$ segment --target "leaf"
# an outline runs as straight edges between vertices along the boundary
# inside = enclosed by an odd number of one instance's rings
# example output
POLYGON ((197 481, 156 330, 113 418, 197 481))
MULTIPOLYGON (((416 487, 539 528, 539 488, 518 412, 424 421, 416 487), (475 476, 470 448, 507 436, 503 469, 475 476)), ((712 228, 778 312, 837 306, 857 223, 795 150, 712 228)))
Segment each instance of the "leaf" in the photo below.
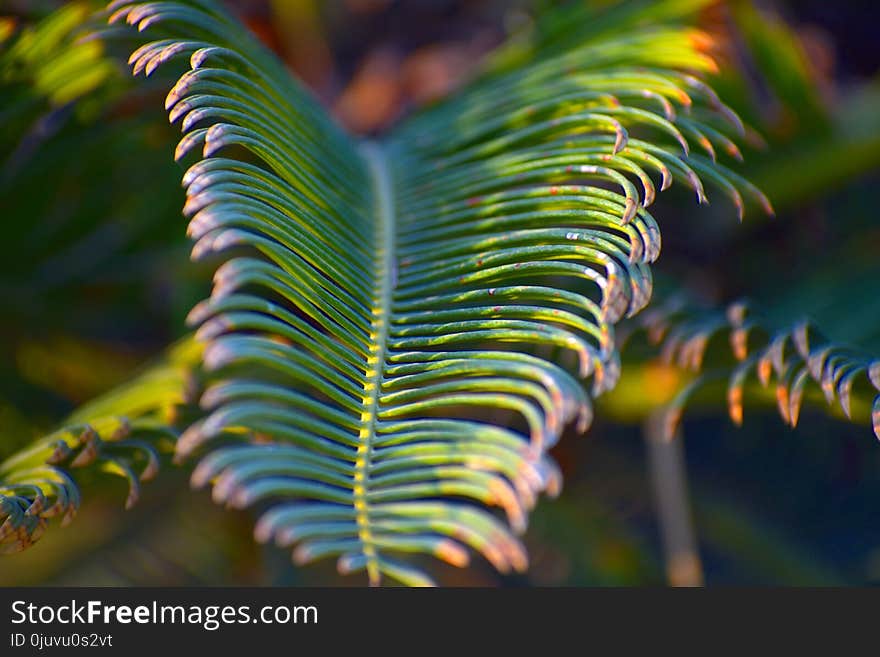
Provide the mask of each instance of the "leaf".
MULTIPOLYGON (((727 397, 729 414, 734 424, 741 425, 743 417, 743 389, 754 370, 758 380, 765 389, 776 375, 775 394, 780 415, 787 424, 796 427, 809 382, 823 393, 828 405, 836 403, 846 418, 852 419, 853 389, 857 382, 863 387, 879 390, 876 360, 856 349, 829 341, 810 322, 800 321, 785 329, 772 332, 755 320, 745 302, 737 302, 724 311, 700 310, 685 307, 676 299, 665 307, 661 304, 635 321, 650 335, 656 334, 656 326, 663 325, 666 334, 659 340, 659 358, 666 363, 698 371, 704 368, 707 346, 716 336, 727 334, 731 353, 727 358, 714 352, 705 367, 707 371, 679 393, 668 409, 670 416, 679 420, 688 401, 703 387, 705 382, 726 373, 729 378, 727 397), (750 339, 739 337, 747 325, 750 339), (697 346, 697 354, 691 352, 697 346)), ((876 411, 872 420, 876 432, 876 411)))
POLYGON ((712 68, 688 29, 641 27, 586 42, 559 54, 541 56, 509 73, 487 75, 454 97, 407 120, 381 141, 361 142, 340 131, 316 102, 251 35, 209 2, 120 2, 108 6, 109 22, 133 24, 151 37, 129 59, 136 74, 185 56, 191 65, 168 94, 165 108, 184 133, 174 157, 191 163, 184 176, 193 258, 219 260, 212 294, 189 315, 205 348, 204 363, 214 381, 201 399, 208 416, 189 427, 177 444, 178 458, 206 451, 192 478, 196 486, 213 483, 214 500, 236 507, 264 506, 256 538, 293 547, 297 563, 335 556, 340 572, 365 571, 374 585, 383 575, 406 584, 427 585, 430 579, 400 556, 420 552, 463 567, 474 549, 502 572, 525 569, 528 560, 518 538, 538 494, 559 492, 560 473, 547 452, 573 420, 584 430, 591 416, 591 400, 578 379, 591 378, 593 396, 614 386, 619 368, 613 325, 647 304, 653 287, 649 264, 660 252, 659 226, 646 208, 659 190, 678 180, 704 200, 703 175, 742 208, 747 198, 768 205, 761 194, 711 158, 688 155, 692 139, 709 154, 741 126, 707 86, 686 69, 712 68), (557 347, 574 357, 574 368, 533 355, 538 347, 557 347))
MULTIPOLYGON (((0 83, 5 87, 3 119, 10 126, 16 121, 30 123, 36 119, 30 138, 44 138, 46 133, 56 130, 67 117, 63 111, 65 106, 99 90, 105 91, 120 79, 114 61, 105 55, 102 42, 96 41, 74 41, 77 31, 82 29, 90 12, 88 4, 83 2, 70 2, 34 25, 25 27, 6 43, 0 40, 0 83), (45 103, 51 111, 44 114, 40 111, 45 103)), ((22 130, 9 131, 8 135, 20 135, 22 130)))
MULTIPOLYGON (((95 1, 66 3, 37 23, 20 27, 0 48, 0 195, 4 216, 4 261, 0 271, 0 296, 4 303, 4 336, 0 359, 11 363, 19 360, 29 341, 93 341, 96 334, 106 335, 107 317, 111 316, 115 337, 144 335, 144 322, 152 319, 170 326, 156 311, 170 315, 177 305, 192 306, 192 294, 187 293, 198 273, 188 266, 185 241, 180 234, 178 171, 167 160, 166 144, 175 137, 160 112, 145 111, 136 95, 121 93, 135 85, 102 40, 80 38, 94 23, 95 1), (169 292, 157 299, 155 284, 166 280, 169 292), (55 97, 59 91, 69 96, 61 103, 55 97), (63 88, 80 88, 72 97, 63 88)), ((19 11, 24 15, 45 13, 46 8, 30 4, 19 11)), ((69 366, 64 353, 54 353, 55 369, 69 366)), ((80 389, 72 399, 79 400, 93 396, 89 389, 80 389)), ((40 348, 53 355, 53 344, 40 344, 40 348)), ((138 92, 149 97, 150 89, 139 88, 138 92)), ((182 325, 182 315, 171 320, 182 325)))
POLYGON ((0 553, 18 552, 32 545, 42 534, 51 518, 60 517, 64 526, 72 520, 82 502, 76 473, 84 469, 105 472, 126 478, 129 488, 125 506, 130 509, 138 500, 141 483, 152 480, 159 471, 159 452, 172 452, 177 439, 176 422, 182 406, 194 396, 194 368, 201 354, 200 346, 192 340, 184 340, 173 347, 164 358, 128 383, 109 392, 79 409, 56 430, 38 439, 26 448, 0 462, 0 553))

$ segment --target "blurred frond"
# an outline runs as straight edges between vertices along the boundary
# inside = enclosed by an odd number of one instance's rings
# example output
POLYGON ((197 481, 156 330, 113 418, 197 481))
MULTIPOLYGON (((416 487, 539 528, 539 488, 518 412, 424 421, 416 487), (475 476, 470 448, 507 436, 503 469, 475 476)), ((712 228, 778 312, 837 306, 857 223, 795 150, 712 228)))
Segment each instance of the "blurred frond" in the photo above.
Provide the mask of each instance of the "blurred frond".
POLYGON ((698 311, 677 300, 645 312, 636 322, 660 351, 660 359, 663 363, 699 373, 669 404, 666 411, 666 435, 672 437, 690 398, 710 381, 728 378, 727 405, 731 420, 738 425, 743 421, 744 390, 752 383, 759 383, 765 389, 772 386, 780 416, 790 426, 797 427, 802 406, 812 390, 830 406, 835 405, 846 418, 869 418, 876 435, 880 440, 880 360, 854 348, 831 341, 809 322, 801 321, 781 330, 770 329, 758 318, 753 317, 746 303, 733 303, 724 311, 698 311))
POLYGON ((78 480, 102 472, 123 477, 128 483, 128 493, 125 504, 128 509, 139 499, 141 483, 154 478, 159 470, 161 452, 169 453, 174 450, 180 424, 191 419, 181 413, 182 407, 193 404, 198 393, 196 371, 202 350, 193 340, 186 340, 172 348, 164 359, 127 383, 80 408, 56 430, 36 440, 27 447, 0 462, 0 553, 18 552, 32 545, 42 534, 50 519, 60 516, 62 526, 70 522, 80 505, 81 495, 78 480))
MULTIPOLYGON (((749 158, 748 177, 765 191, 779 209, 802 206, 816 197, 880 166, 880 114, 876 110, 880 94, 878 83, 846 84, 830 76, 833 61, 824 63, 809 55, 803 31, 789 24, 770 5, 738 0, 720 4, 717 13, 723 17, 719 26, 726 66, 710 79, 717 92, 751 125, 760 127, 761 136, 753 135, 751 141, 764 145, 760 157, 749 158)), ((833 60, 833 51, 824 56, 833 60)))
MULTIPOLYGON (((90 7, 88 2, 70 2, 39 22, 16 30, 11 22, 0 40, 0 80, 4 93, 4 103, 0 111, 0 117, 8 131, 4 131, 3 154, 10 146, 4 138, 25 136, 25 140, 17 146, 19 150, 29 146, 28 141, 38 140, 58 130, 71 113, 74 102, 88 96, 95 100, 97 91, 101 90, 104 95, 112 91, 113 81, 117 82, 117 91, 123 79, 116 65, 105 53, 103 44, 96 40, 77 40, 90 14, 90 7)), ((75 109, 82 111, 92 104, 75 109)))
MULTIPOLYGON (((492 54, 485 67, 487 72, 512 71, 521 66, 530 64, 537 58, 552 57, 603 38, 624 36, 662 26, 679 23, 692 24, 701 9, 713 4, 716 0, 612 0, 604 2, 574 2, 560 3, 554 9, 539 13, 492 54)), ((683 62, 677 55, 685 55, 684 65, 689 69, 716 71, 717 67, 713 59, 700 51, 700 46, 707 45, 706 35, 696 30, 686 33, 692 38, 690 53, 683 49, 677 53, 675 47, 655 53, 657 65, 677 65, 683 62)))
POLYGON ((4 256, 0 265, 0 297, 3 301, 3 322, 0 328, 0 398, 4 407, 12 408, 28 422, 3 425, 0 454, 23 448, 32 437, 48 432, 75 407, 128 379, 135 363, 144 361, 181 334, 184 315, 208 285, 198 270, 187 266, 186 243, 179 215, 180 194, 175 167, 167 162, 166 147, 174 138, 161 113, 144 104, 154 91, 147 87, 134 90, 123 64, 106 43, 88 36, 98 2, 68 2, 41 20, 37 6, 20 7, 21 17, 13 22, 0 49, 0 202, 5 220, 3 227, 4 256))

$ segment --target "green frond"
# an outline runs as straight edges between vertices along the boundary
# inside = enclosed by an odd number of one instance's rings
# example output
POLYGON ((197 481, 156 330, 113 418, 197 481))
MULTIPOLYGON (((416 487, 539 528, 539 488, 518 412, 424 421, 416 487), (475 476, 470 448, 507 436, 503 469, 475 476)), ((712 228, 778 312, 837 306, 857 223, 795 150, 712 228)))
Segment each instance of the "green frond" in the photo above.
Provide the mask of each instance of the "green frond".
POLYGON ((751 315, 747 304, 741 302, 730 305, 725 312, 696 312, 677 301, 650 310, 639 318, 638 323, 659 347, 661 361, 701 374, 683 389, 667 407, 667 435, 672 436, 688 401, 709 379, 728 378, 727 402, 730 418, 739 426, 743 420, 744 390, 751 381, 759 382, 764 389, 772 385, 778 410, 784 421, 792 427, 797 426, 802 406, 811 387, 831 406, 835 404, 847 419, 853 419, 854 399, 860 402, 859 416, 869 417, 875 433, 880 440, 880 360, 851 347, 833 342, 807 321, 801 321, 783 330, 771 331, 751 315), (706 363, 709 344, 713 342, 727 341, 728 357, 715 357, 706 363))
MULTIPOLYGON (((599 39, 627 36, 657 27, 692 22, 698 11, 712 4, 716 0, 613 0, 609 2, 580 2, 562 3, 551 11, 543 11, 508 41, 491 54, 485 67, 487 73, 510 71, 530 63, 537 57, 550 57, 576 49, 584 44, 591 44, 599 39)), ((684 60, 678 59, 687 69, 715 70, 716 66, 711 57, 703 56, 690 49, 679 50, 673 47, 652 53, 656 57, 649 63, 656 65, 662 62, 661 58, 684 54, 684 60)), ((701 42, 707 39, 703 33, 694 30, 689 33, 692 38, 701 42)))
POLYGON ((294 548, 297 563, 335 556, 340 572, 366 571, 372 584, 385 575, 404 584, 430 584, 430 579, 399 556, 419 552, 464 566, 472 548, 503 572, 526 568, 527 556, 518 538, 538 494, 558 492, 560 473, 547 452, 572 420, 584 431, 591 417, 591 401, 580 379, 591 378, 593 396, 613 387, 619 367, 613 325, 644 307, 652 294, 650 264, 660 252, 660 229, 647 209, 659 191, 678 181, 706 201, 703 179, 729 197, 742 213, 748 198, 770 207, 760 193, 715 159, 735 150, 729 137, 743 127, 696 73, 712 68, 692 31, 673 27, 640 27, 581 43, 574 49, 534 57, 514 72, 496 72, 397 127, 381 142, 361 142, 345 134, 316 102, 251 35, 207 0, 181 2, 116 0, 107 9, 110 24, 129 23, 152 37, 129 58, 135 73, 149 74, 168 61, 189 57, 189 68, 167 95, 166 108, 185 133, 174 156, 189 163, 184 179, 194 259, 220 258, 212 294, 189 315, 205 345, 204 363, 214 380, 201 399, 208 416, 189 427, 176 446, 179 458, 207 450, 192 478, 195 485, 213 484, 214 499, 235 507, 266 506, 255 536, 294 548), (533 355, 543 345, 574 353, 574 369, 533 355), (519 418, 504 427, 491 418, 502 409, 519 418))
MULTIPOLYGON (((88 2, 70 2, 36 24, 17 31, 10 25, 5 38, 0 38, 0 83, 4 88, 4 104, 1 117, 8 126, 15 121, 31 122, 43 104, 57 110, 104 87, 112 80, 121 78, 115 62, 104 54, 104 45, 98 40, 77 41, 76 37, 85 24, 91 12, 88 2)), ((17 135, 24 131, 15 131, 8 134, 17 135)))
MULTIPOLYGON (((112 316, 117 336, 143 335, 144 319, 177 311, 167 326, 181 327, 186 310, 204 294, 199 270, 189 266, 186 240, 180 235, 178 172, 167 160, 167 144, 175 137, 158 108, 144 108, 137 95, 149 97, 153 90, 143 85, 135 92, 124 65, 102 39, 89 38, 88 30, 95 25, 95 0, 69 2, 31 25, 26 16, 46 10, 45 6, 18 7, 25 17, 15 23, 0 47, 0 202, 4 215, 3 233, 4 255, 0 271, 0 297, 3 301, 4 336, 0 348, 0 361, 18 362, 27 342, 37 342, 50 353, 50 342, 69 339, 90 342, 105 330, 107 316, 112 316), (156 294, 156 285, 167 282, 169 293, 156 294)), ((28 375, 21 369, 12 376, 4 370, 5 395, 28 375)), ((77 403, 94 395, 92 390, 77 390, 77 403)), ((52 362, 66 368, 65 354, 55 353, 52 362)))
POLYGON ((79 472, 101 472, 123 477, 129 485, 125 506, 129 509, 138 500, 141 482, 150 481, 159 472, 160 454, 173 452, 179 431, 175 427, 189 419, 181 416, 181 407, 194 402, 192 398, 198 394, 195 373, 201 354, 201 347, 192 340, 186 340, 174 346, 162 360, 125 385, 111 391, 79 409, 56 430, 38 439, 26 448, 0 462, 0 553, 18 552, 32 545, 44 531, 50 519, 60 516, 62 527, 71 521, 80 505, 81 495, 77 481, 79 472))

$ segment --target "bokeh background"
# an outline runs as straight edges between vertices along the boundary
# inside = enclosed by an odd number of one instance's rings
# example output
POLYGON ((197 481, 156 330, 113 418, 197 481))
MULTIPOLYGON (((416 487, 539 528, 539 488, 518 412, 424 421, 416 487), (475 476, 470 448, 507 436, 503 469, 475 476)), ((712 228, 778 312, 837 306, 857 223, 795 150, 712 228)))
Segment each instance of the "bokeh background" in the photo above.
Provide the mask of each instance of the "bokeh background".
MULTIPOLYGON (((0 457, 13 451, 88 399, 118 383, 183 333, 183 316, 208 291, 209 273, 189 263, 181 210, 180 169, 170 160, 176 135, 160 110, 167 86, 160 80, 131 88, 124 66, 101 59, 93 83, 34 100, 6 78, 0 103, 0 202, 4 248, 0 278, 0 457)), ((691 196, 672 190, 661 199, 665 249, 656 268, 659 290, 681 290, 712 306, 747 296, 772 324, 809 316, 833 338, 880 355, 880 223, 876 208, 880 160, 880 30, 875 2, 807 0, 730 0, 714 2, 694 20, 712 35, 722 70, 712 83, 752 128, 743 173, 766 192, 778 210, 775 220, 751 213, 741 225, 724 203, 698 209, 691 196)), ((796 431, 785 426, 770 404, 748 408, 741 430, 727 419, 722 398, 702 400, 686 412, 677 446, 684 458, 700 577, 711 584, 880 585, 880 448, 867 425, 847 423, 821 407, 807 408, 796 431)), ((379 134, 409 112, 452 91, 474 73, 485 54, 557 2, 470 0, 231 0, 226 3, 313 89, 344 125, 361 134, 379 134)), ((596 421, 586 436, 567 435, 555 452, 567 481, 561 498, 539 504, 525 539, 533 563, 524 576, 502 577, 480 562, 465 571, 441 567, 434 571, 442 585, 660 585, 668 579, 649 461, 648 416, 686 380, 675 368, 635 358, 625 363, 622 385, 599 405, 596 421)), ((123 482, 106 479, 89 482, 87 500, 72 528, 52 531, 26 553, 0 559, 0 584, 15 584, 285 584, 358 584, 336 576, 332 563, 296 570, 285 552, 252 542, 252 515, 214 507, 207 493, 188 490, 185 473, 168 468, 133 511, 122 512, 123 482)), ((40 0, 0 0, 0 35, 39 19, 64 3, 40 0)), ((33 76, 64 75, 48 65, 33 76)))

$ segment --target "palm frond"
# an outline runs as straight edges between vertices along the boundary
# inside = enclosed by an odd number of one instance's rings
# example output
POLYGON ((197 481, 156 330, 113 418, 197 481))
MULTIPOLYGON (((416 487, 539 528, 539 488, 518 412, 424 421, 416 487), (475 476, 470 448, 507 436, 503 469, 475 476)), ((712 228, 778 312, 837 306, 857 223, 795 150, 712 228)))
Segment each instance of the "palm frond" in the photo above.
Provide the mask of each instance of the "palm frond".
POLYGON ((193 403, 198 393, 195 371, 201 355, 201 347, 190 339, 175 345, 162 360, 125 385, 111 391, 77 410, 60 427, 0 462, 0 553, 17 552, 30 546, 41 536, 51 518, 60 517, 62 526, 71 521, 80 505, 81 495, 75 473, 80 472, 113 474, 125 478, 129 487, 125 505, 128 509, 138 501, 140 484, 155 477, 159 470, 161 452, 171 453, 179 436, 175 424, 189 420, 181 415, 181 407, 193 403))
POLYGON ((190 66, 167 96, 166 109, 184 131, 175 158, 192 162, 184 177, 194 258, 221 257, 211 296, 189 316, 205 346, 204 364, 215 379, 201 399, 208 415, 185 431, 176 448, 181 458, 207 449, 192 478, 195 486, 212 482, 214 499, 236 507, 268 505, 256 528, 257 538, 295 547, 296 562, 336 556, 340 572, 366 571, 372 584, 384 575, 409 585, 432 581, 398 555, 424 552, 459 566, 469 562, 468 546, 503 571, 524 569, 527 559, 518 534, 539 492, 557 493, 560 473, 547 452, 571 420, 583 431, 591 419, 590 398, 579 380, 591 377, 593 396, 613 386, 619 369, 612 328, 621 317, 637 313, 651 297, 650 264, 660 253, 659 226, 647 210, 659 190, 679 180, 706 201, 702 177, 731 198, 741 212, 749 197, 770 208, 763 195, 716 160, 716 153, 736 152, 728 135, 742 126, 697 75, 713 67, 695 31, 668 26, 643 27, 586 41, 562 53, 537 57, 512 73, 493 72, 452 98, 406 121, 381 142, 361 142, 342 132, 315 101, 254 38, 210 2, 116 2, 108 6, 110 24, 129 23, 152 37, 129 58, 136 75, 187 55, 190 66), (573 370, 533 355, 542 344, 560 347, 577 357, 573 370), (505 427, 492 419, 500 408, 521 418, 505 427), (487 506, 503 510, 509 528, 487 506), (691 141, 705 154, 689 154, 691 141))
POLYGON ((834 342, 808 321, 803 320, 781 330, 768 329, 765 322, 753 315, 745 301, 732 304, 724 311, 696 311, 677 299, 653 309, 638 318, 637 323, 659 347, 661 361, 701 374, 687 385, 666 408, 666 434, 672 437, 690 398, 709 381, 724 377, 728 378, 727 401, 729 415, 735 424, 742 425, 744 389, 751 382, 759 382, 763 388, 773 385, 778 411, 785 422, 793 427, 797 426, 803 404, 811 387, 822 395, 829 406, 835 404, 847 419, 853 420, 854 401, 859 402, 858 416, 869 417, 875 433, 880 440, 880 360, 858 349, 834 342), (727 341, 728 354, 708 357, 710 342, 727 341))
MULTIPOLYGON (((627 35, 639 30, 675 23, 694 24, 700 10, 712 4, 716 0, 612 0, 599 3, 591 2, 561 3, 551 11, 540 12, 506 42, 492 52, 484 68, 489 72, 511 71, 540 57, 545 58, 555 56, 578 47, 586 41, 613 36, 627 35)), ((696 58, 690 52, 685 68, 699 68, 694 64, 698 61, 701 69, 715 70, 717 64, 710 58, 696 58)), ((657 54, 662 57, 672 54, 669 50, 657 54)))
MULTIPOLYGON (((123 335, 143 334, 144 320, 177 304, 188 309, 204 292, 188 293, 199 271, 187 266, 185 273, 178 273, 179 264, 187 265, 186 241, 180 237, 178 173, 167 160, 167 145, 175 137, 160 111, 140 110, 139 95, 150 99, 151 87, 142 85, 135 91, 126 70, 102 40, 88 37, 96 1, 70 2, 33 24, 22 18, 0 43, 0 119, 5 127, 0 134, 0 205, 9 219, 3 226, 5 252, 0 271, 0 297, 4 302, 4 336, 0 344, 0 361, 14 362, 24 340, 67 338, 90 341, 102 333, 109 314, 123 335), (170 293, 157 294, 156 288, 167 280, 170 293)), ((19 373, 2 368, 4 394, 9 394, 19 373)), ((168 325, 183 324, 181 315, 168 325)))
POLYGON ((101 90, 106 92, 113 82, 122 80, 114 61, 105 55, 103 43, 96 40, 77 42, 76 37, 92 12, 87 2, 70 2, 37 23, 17 30, 12 26, 0 36, 0 82, 4 89, 4 103, 1 117, 9 129, 4 136, 18 136, 22 134, 34 137, 36 132, 42 136, 54 130, 66 119, 65 109, 74 101, 101 90))

